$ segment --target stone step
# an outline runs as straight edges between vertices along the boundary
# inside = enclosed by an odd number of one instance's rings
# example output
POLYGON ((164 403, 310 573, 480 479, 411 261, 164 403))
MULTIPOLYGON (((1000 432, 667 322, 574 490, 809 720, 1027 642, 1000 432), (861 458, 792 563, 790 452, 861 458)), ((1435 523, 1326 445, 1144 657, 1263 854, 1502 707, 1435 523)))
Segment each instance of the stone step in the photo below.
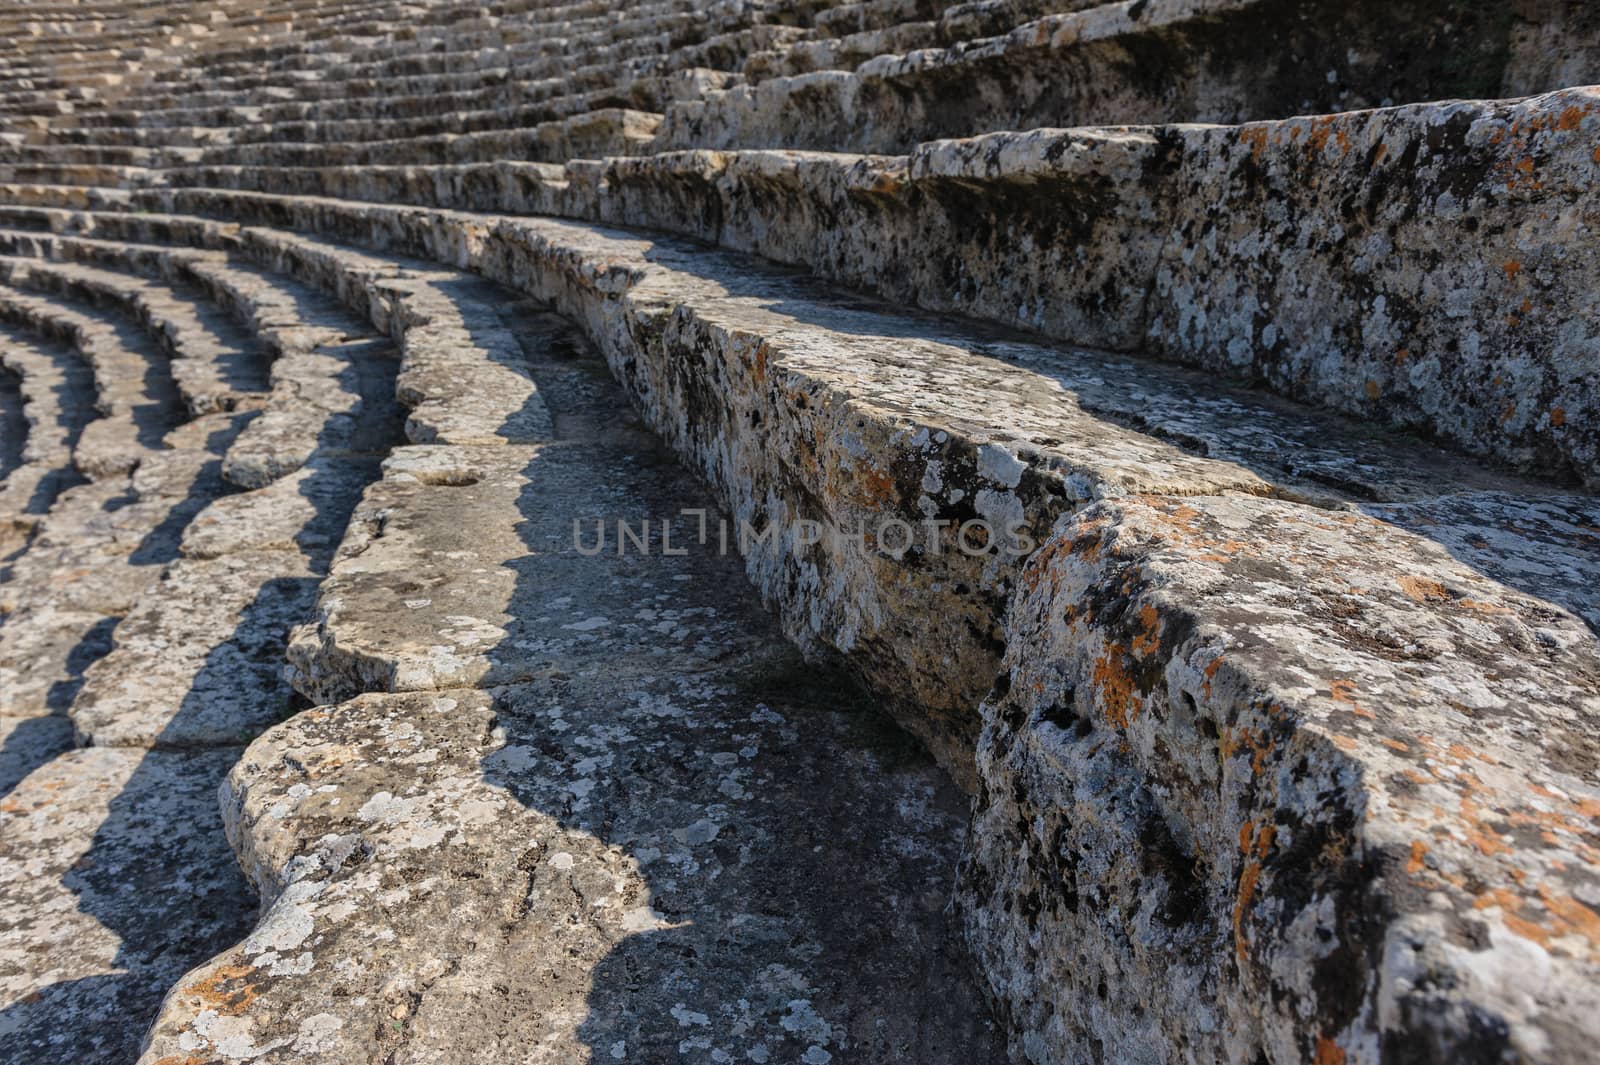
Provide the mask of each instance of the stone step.
POLYGON ((163 992, 193 964, 236 939, 248 927, 256 900, 227 850, 216 802, 216 787, 240 752, 233 748, 190 753, 119 748, 70 750, 38 766, 0 804, 0 834, 6 841, 7 861, 0 863, 1 907, 9 934, 0 953, 0 987, 8 1023, 0 1038, 0 1054, 13 1061, 68 1060, 89 1063, 129 1061, 139 1054, 143 1018, 153 1015, 163 992))
MULTIPOLYGON (((261 411, 232 444, 222 465, 225 478, 244 488, 259 488, 301 467, 313 454, 376 454, 389 446, 399 410, 394 393, 394 350, 341 307, 303 286, 219 251, 199 252, 149 243, 158 240, 186 239, 208 248, 238 248, 237 227, 191 224, 158 216, 105 217, 87 226, 62 212, 18 208, 12 215, 64 230, 102 232, 115 240, 67 236, 32 237, 25 244, 34 252, 51 258, 102 263, 196 286, 243 325, 273 355, 267 383, 248 405, 261 411)), ((8 245, 6 233, 0 230, 0 248, 8 245)))
MULTIPOLYGON (((0 574, 0 691, 36 705, 0 719, 0 816, 11 865, 39 874, 0 901, 22 947, 0 949, 0 1060, 598 1060, 999 1061, 1582 1061, 1600 1031, 1599 606, 1600 346, 1585 238, 1595 226, 1596 92, 1354 110, 1395 101, 1533 94, 1596 79, 1600 17, 1568 0, 1489 7, 1254 0, 791 0, 354 3, 292 0, 209 24, 185 6, 53 5, 1 17, 0 243, 51 299, 0 289, 0 309, 81 359, 122 343, 55 294, 95 295, 196 343, 162 299, 221 309, 273 356, 262 414, 209 414, 138 440, 138 466, 42 498, 0 574), (532 127, 618 105, 652 114, 620 148, 532 127), (220 887, 215 816, 189 809, 238 757, 221 790, 227 836, 264 906, 252 932, 246 886, 220 887), (880 723, 874 699, 933 753, 931 763, 880 723), (622 550, 616 518, 646 526, 643 549, 622 550), (595 518, 612 519, 602 551, 581 550, 595 518), (183 854, 179 817, 214 833, 183 854), (146 1046, 131 1036, 171 987, 146 1046), (776 621, 737 582, 740 564, 776 621)), ((126 413, 39 437, 63 473, 132 424, 126 413)), ((14 499, 45 466, 23 464, 0 483, 14 499)), ((132 388, 103 357, 93 385, 132 388)))
POLYGON ((7 410, 5 428, 22 436, 19 461, 0 485, 0 583, 6 579, 11 563, 25 549, 43 515, 59 493, 82 480, 72 465, 72 451, 86 424, 95 416, 93 380, 91 370, 64 346, 49 343, 7 327, 0 327, 0 369, 16 381, 20 410, 7 410))
POLYGON ((87 668, 110 649, 110 634, 168 562, 176 558, 183 529, 209 502, 227 491, 220 477, 220 455, 239 428, 242 415, 208 415, 166 435, 167 449, 146 455, 135 473, 111 476, 63 491, 37 523, 26 551, 8 563, 0 589, 0 715, 21 718, 65 713, 80 688, 87 668))
POLYGON ((85 165, 61 163, 0 163, 0 182, 13 183, 32 183, 135 188, 159 179, 160 172, 143 168, 105 165, 85 165))
MULTIPOLYGON (((1035 587, 1019 555, 968 542, 968 558, 949 525, 979 518, 1043 544, 1056 523, 1119 535, 1121 517, 1095 526, 1096 516, 1142 506, 1178 515, 1255 508, 1288 524, 1286 560, 1315 549, 1336 571, 1358 555, 1374 570, 1346 594, 1414 611, 1396 632, 1356 601, 1354 629, 1334 603, 1325 626, 1356 663, 1408 662, 1406 691, 1439 748, 1478 742, 1455 693, 1489 682, 1420 640, 1426 631, 1463 632, 1501 648, 1498 672, 1518 677, 1545 670, 1547 687, 1505 690, 1495 711, 1522 728, 1591 728, 1596 612, 1592 595, 1596 501, 1486 474, 1414 443, 1221 385, 1204 374, 1080 350, 1043 348, 1023 338, 890 311, 736 256, 567 223, 327 201, 259 201, 280 224, 462 263, 549 299, 594 337, 652 425, 709 482, 734 522, 777 533, 747 545, 746 569, 801 643, 843 656, 958 775, 1032 772, 1024 764, 977 762, 1000 726, 972 711, 1004 668, 1002 648, 1027 649, 1008 633, 1007 608, 1035 587), (913 553, 872 534, 893 518, 912 530, 913 553), (868 535, 812 537, 799 520, 868 535), (936 543, 916 543, 916 525, 943 521, 936 543)), ((1446 1058, 1465 1027, 1433 1028, 1417 1012, 1370 1024, 1355 1019, 1400 964, 1391 957, 1347 1005, 1320 1001, 1314 1015, 1243 1006, 1227 1037, 1242 1047, 1315 1048, 1318 1038, 1354 1052, 1373 1038, 1438 1039, 1446 1058)), ((1138 664, 1167 640, 1165 607, 1135 615, 1106 607, 1130 632, 1116 650, 1082 652, 1098 663, 1079 695, 1133 719, 1150 683, 1138 664)), ((1144 845, 1180 864, 1216 867, 1259 958, 1292 957, 1299 932, 1267 924, 1272 894, 1254 895, 1258 873, 1200 839, 1144 845)), ((1528 1045, 1582 1023, 1582 995, 1541 991, 1533 1015, 1423 942, 1463 991, 1448 1002, 1496 1018, 1528 1045)), ((1472 868, 1483 906, 1513 914, 1471 964, 1547 948, 1525 922, 1530 904, 1506 863, 1472 868)), ((1282 563, 1261 570, 1259 592, 1241 578, 1194 585, 1233 590, 1244 613, 1219 615, 1219 633, 1248 646, 1256 596, 1298 594, 1282 563)), ((1544 801, 1521 781, 1546 780, 1577 802, 1593 801, 1584 768, 1537 777, 1496 776, 1482 804, 1528 810, 1544 801)), ((1003 902, 973 902, 979 944, 1026 935, 1028 908, 1003 902)), ((467 679, 505 630, 464 613, 452 635, 467 679)), ((1020 1016, 1045 1017, 1052 989, 1008 978, 991 967, 991 988, 1020 1016)), ((1333 941, 1356 951, 1418 926, 1399 901, 1372 933, 1333 928, 1333 941)), ((1290 992, 1267 962, 1248 962, 1240 979, 1275 992, 1236 1001, 1274 1002, 1290 992)), ((1198 539, 1192 566, 1221 565, 1244 548, 1213 533, 1198 539)), ((1307 663, 1300 683, 1338 703, 1342 667, 1307 663)), ((1290 711, 1273 720, 1288 750, 1313 742, 1317 728, 1290 711)), ((378 648, 408 623, 391 608, 374 629, 350 628, 378 648)), ((1283 883, 1315 873, 1315 849, 1283 853, 1283 883)), ((1588 964, 1560 945, 1557 960, 1582 988, 1596 986, 1588 964)), ((533 672, 539 643, 513 640, 512 674, 533 672)), ((1119 585, 1109 576, 1070 601, 1115 603, 1119 585)), ((1221 953, 1200 949, 1197 972, 1235 964, 1232 938, 1221 953)), ((997 846, 1010 877, 1027 877, 1027 852, 997 846)), ((455 684, 456 661, 443 646, 430 683, 455 684)), ((1344 779, 1382 763, 1357 743, 1344 779)), ((1483 826, 1451 813, 1439 827, 1467 839, 1483 826)), ((1270 655, 1239 684, 1274 686, 1270 655)), ((1549 910, 1580 919, 1587 887, 1549 910)), ((1340 802, 1357 811, 1374 793, 1349 783, 1340 802)), ((337 663, 339 649, 321 642, 302 661, 337 663)), ((1085 1037, 1048 1027, 1064 1057, 1085 1037)), ((1348 890, 1386 892, 1374 867, 1348 890)), ((1173 612, 1213 609, 1174 591, 1173 612)), ((1277 854, 1252 833, 1246 858, 1277 854)), ((1272 543, 1242 525, 1234 541, 1272 543)), ((1287 795, 1279 808, 1287 819, 1300 810, 1287 795)), ((1375 663, 1352 674, 1361 689, 1375 663)))
MULTIPOLYGON (((0 362, 0 491, 13 472, 23 465, 28 442, 28 421, 24 413, 24 404, 19 377, 0 362)), ((0 353, 0 361, 5 357, 0 353)))
MULTIPOLYGON (((279 273, 333 294, 388 333, 400 350, 400 364, 394 394, 409 409, 405 433, 414 442, 486 446, 537 442, 550 438, 552 419, 530 372, 523 339, 505 325, 501 315, 505 292, 478 279, 424 261, 371 255, 336 242, 249 226, 237 232, 238 252, 279 273)), ((169 240, 202 233, 208 224, 198 218, 161 217, 169 240)), ((100 215, 94 223, 101 227, 115 223, 116 216, 100 215)))
MULTIPOLYGON (((162 523, 167 544, 148 581, 96 630, 98 657, 73 674, 74 692, 55 685, 44 711, 67 716, 85 750, 62 753, 59 729, 28 737, 33 764, 4 767, 16 781, 0 815, 18 815, 5 829, 10 868, 26 869, 35 878, 29 891, 8 892, 0 916, 6 927, 25 929, 30 954, 0 958, 0 981, 11 1003, 0 1051, 8 1059, 35 1059, 49 1048, 84 1060, 128 1060, 164 992, 183 971, 234 941, 247 930, 256 902, 225 853, 214 801, 216 782, 250 739, 297 708, 282 674, 283 650, 292 627, 308 618, 319 581, 364 485, 378 473, 376 459, 314 451, 299 470, 262 490, 207 498, 193 485, 162 523), (160 871, 135 875, 163 891, 158 899, 130 899, 125 886, 136 861, 158 862, 160 871)), ((221 466, 242 415, 208 415, 167 435, 177 457, 185 435, 205 441, 209 482, 221 487, 221 466), (231 433, 206 432, 207 421, 233 417, 231 433)), ((0 650, 29 631, 60 598, 34 590, 0 630, 0 650)), ((179 487, 172 471, 149 459, 130 478, 136 497, 179 487)), ((241 298, 268 290, 246 268, 199 258, 214 274, 232 270, 241 298)), ((67 509, 59 503, 45 523, 81 553, 94 539, 82 529, 62 529, 67 509)), ((54 540, 43 536, 22 561, 41 561, 54 540)), ((398 418, 362 431, 396 437, 398 418)), ((364 422, 382 418, 387 407, 378 404, 355 415, 364 422)), ((284 324, 285 334, 311 334, 315 326, 284 324)), ((40 671, 44 659, 28 658, 30 671, 40 671)))
POLYGON ((650 143, 660 121, 659 114, 614 107, 539 122, 526 128, 490 128, 481 131, 390 140, 293 143, 284 142, 250 143, 197 149, 193 163, 184 162, 155 173, 170 181, 186 181, 189 170, 214 165, 245 164, 254 166, 343 165, 391 164, 406 160, 421 163, 464 162, 498 158, 514 158, 546 161, 637 153, 650 143))
MULTIPOLYGON (((900 302, 980 317, 1073 342, 1170 358, 1368 420, 1417 431, 1553 480, 1594 484, 1600 475, 1600 367, 1587 323, 1595 320, 1593 259, 1571 253, 1571 235, 1600 224, 1590 187, 1600 118, 1600 91, 1581 88, 1516 102, 1424 106, 1233 127, 1039 131, 925 145, 906 158, 772 152, 681 153, 553 167, 507 162, 448 168, 397 167, 207 172, 207 183, 494 212, 553 214, 675 232, 799 265, 900 302)), ((233 209, 234 198, 187 191, 145 193, 153 207, 179 201, 207 211, 233 209)))
MULTIPOLYGON (((1522 55, 1513 51, 1512 20, 1475 12, 1452 20, 1441 13, 1448 1, 1402 10, 1375 3, 1318 3, 1313 17, 1300 0, 1127 0, 1036 20, 999 37, 875 58, 853 71, 821 71, 732 88, 668 108, 656 149, 792 148, 902 153, 920 142, 1010 129, 1173 122, 1236 122, 1438 99, 1499 95, 1503 83, 1516 80, 1524 93, 1565 87, 1573 69, 1589 72, 1575 83, 1600 81, 1600 37, 1574 33, 1562 49, 1561 79, 1521 85, 1522 55)), ((1551 61, 1530 49, 1527 61, 1545 70, 1551 61)))

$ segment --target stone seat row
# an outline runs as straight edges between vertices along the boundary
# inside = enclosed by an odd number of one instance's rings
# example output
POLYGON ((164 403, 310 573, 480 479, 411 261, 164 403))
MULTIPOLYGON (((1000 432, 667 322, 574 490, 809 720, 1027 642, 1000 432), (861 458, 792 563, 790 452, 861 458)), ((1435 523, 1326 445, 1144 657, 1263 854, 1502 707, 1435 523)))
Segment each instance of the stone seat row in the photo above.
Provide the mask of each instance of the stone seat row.
MULTIPOLYGON (((1568 483, 1595 483, 1598 457, 1594 340, 1580 323, 1594 320, 1589 262, 1569 254, 1568 236, 1600 223, 1590 196, 1600 113, 1593 90, 1571 90, 1519 102, 1433 106, 1216 128, 1166 127, 1112 131, 1042 130, 928 144, 901 158, 782 152, 675 153, 553 165, 505 162, 439 166, 199 167, 133 172, 107 168, 11 168, 32 177, 148 184, 127 200, 158 211, 172 204, 223 212, 255 202, 250 193, 397 202, 509 214, 534 213, 668 231, 800 266, 902 303, 972 316, 1100 348, 1153 354, 1268 387, 1290 397, 1452 442, 1467 451, 1568 483), (1448 285, 1415 264, 1432 248, 1453 258, 1448 285), (1270 263, 1256 254, 1264 246, 1282 250, 1270 263), (1459 322, 1476 321, 1464 345, 1459 322)), ((88 204, 96 192, 12 185, 7 200, 88 204)))

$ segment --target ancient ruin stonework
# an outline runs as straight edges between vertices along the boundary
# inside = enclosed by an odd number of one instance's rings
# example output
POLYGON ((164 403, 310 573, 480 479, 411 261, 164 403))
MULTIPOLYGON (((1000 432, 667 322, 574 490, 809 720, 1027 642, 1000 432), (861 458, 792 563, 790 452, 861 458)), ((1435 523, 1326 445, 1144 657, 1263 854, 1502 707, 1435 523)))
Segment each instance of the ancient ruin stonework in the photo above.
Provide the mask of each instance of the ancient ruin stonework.
POLYGON ((1600 1042, 1600 87, 1600 16, 1580 0, 975 0, 498 0, 284 0, 150 5, 89 0, 0 9, 0 1029, 0 1061, 227 1065, 312 1062, 1077 1063, 1577 1063, 1600 1042))

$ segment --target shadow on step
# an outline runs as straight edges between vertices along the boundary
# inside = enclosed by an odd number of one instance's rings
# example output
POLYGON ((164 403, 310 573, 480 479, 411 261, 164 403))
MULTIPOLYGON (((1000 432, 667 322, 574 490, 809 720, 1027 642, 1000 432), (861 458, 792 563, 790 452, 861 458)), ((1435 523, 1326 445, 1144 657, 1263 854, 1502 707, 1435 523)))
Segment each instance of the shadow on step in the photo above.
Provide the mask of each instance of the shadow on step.
POLYGON ((18 376, 0 367, 0 483, 22 464, 28 432, 18 376))

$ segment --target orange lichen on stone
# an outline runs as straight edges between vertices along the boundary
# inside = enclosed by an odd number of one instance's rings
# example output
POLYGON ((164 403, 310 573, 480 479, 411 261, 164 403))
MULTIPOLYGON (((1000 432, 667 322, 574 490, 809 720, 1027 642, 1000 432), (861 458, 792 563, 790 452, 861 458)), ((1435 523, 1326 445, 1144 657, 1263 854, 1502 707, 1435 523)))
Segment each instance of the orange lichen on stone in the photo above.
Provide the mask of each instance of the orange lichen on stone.
POLYGON ((1267 130, 1263 127, 1256 126, 1241 128, 1240 135, 1241 142, 1250 145, 1253 159, 1259 160, 1267 143, 1268 137, 1267 130))
POLYGON ((246 965, 224 965, 216 969, 211 975, 186 986, 185 991, 198 997, 204 1005, 222 1015, 239 1016, 257 997, 256 989, 241 982, 254 971, 254 967, 246 965), (240 980, 240 986, 235 989, 226 989, 223 985, 240 980))
POLYGON ((1345 1051, 1333 1040, 1324 1036, 1319 1036, 1316 1047, 1314 1062, 1318 1065, 1345 1065, 1346 1059, 1345 1051))
POLYGON ((1100 693, 1108 721, 1119 728, 1125 728, 1138 716, 1139 702, 1135 679, 1130 671, 1127 653, 1120 645, 1112 643, 1107 645, 1105 653, 1098 657, 1095 664, 1093 678, 1100 693))
POLYGON ((1139 614, 1142 631, 1132 639, 1131 648, 1134 653, 1141 656, 1148 656, 1159 648, 1160 616, 1153 606, 1147 604, 1141 608, 1139 614))
POLYGON ((1427 853, 1427 846, 1422 840, 1412 842, 1409 858, 1405 870, 1407 874, 1414 875, 1420 872, 1425 866, 1425 861, 1427 853))
POLYGON ((1242 927, 1244 915, 1253 900, 1262 867, 1261 861, 1269 851, 1277 830, 1270 822, 1264 823, 1258 829, 1254 821, 1247 821, 1241 827, 1239 837, 1239 849, 1245 860, 1240 875, 1238 891, 1232 917, 1236 954, 1241 963, 1245 960, 1246 945, 1242 927))
POLYGON ((1564 409, 1560 407, 1555 407, 1550 410, 1549 418, 1550 426, 1558 428, 1564 426, 1566 422, 1566 413, 1564 409))
POLYGON ((1505 262, 1502 266, 1502 270, 1508 280, 1514 280, 1522 270, 1522 264, 1516 260, 1512 260, 1505 262))
POLYGON ((1450 594, 1443 584, 1435 580, 1413 576, 1405 576, 1397 579, 1397 584, 1408 597, 1419 603, 1435 603, 1451 599, 1450 594))
POLYGON ((1313 120, 1310 134, 1307 143, 1307 151, 1313 154, 1322 152, 1333 133, 1333 118, 1313 120))
POLYGON ((1225 762, 1245 747, 1251 751, 1251 771, 1253 775, 1259 775, 1263 768, 1266 756, 1271 752, 1271 743, 1265 730, 1261 734, 1259 741, 1254 731, 1244 726, 1236 729, 1230 728, 1223 731, 1220 747, 1221 755, 1225 762))
POLYGON ((1502 911, 1501 919, 1513 933, 1547 947, 1553 939, 1571 936, 1582 938, 1593 947, 1600 946, 1600 914, 1574 897, 1553 894, 1547 886, 1541 886, 1538 890, 1539 902, 1543 905, 1545 916, 1544 920, 1524 915, 1525 902, 1506 888, 1496 888, 1482 894, 1474 902, 1474 908, 1480 911, 1497 907, 1502 911))
POLYGON ((1369 400, 1374 400, 1378 399, 1381 393, 1381 388, 1378 382, 1372 379, 1368 379, 1365 384, 1365 388, 1366 394, 1369 400))
POLYGON ((860 490, 856 494, 859 501, 867 505, 880 505, 892 501, 895 496, 895 484, 893 478, 875 467, 868 465, 860 470, 860 490))

